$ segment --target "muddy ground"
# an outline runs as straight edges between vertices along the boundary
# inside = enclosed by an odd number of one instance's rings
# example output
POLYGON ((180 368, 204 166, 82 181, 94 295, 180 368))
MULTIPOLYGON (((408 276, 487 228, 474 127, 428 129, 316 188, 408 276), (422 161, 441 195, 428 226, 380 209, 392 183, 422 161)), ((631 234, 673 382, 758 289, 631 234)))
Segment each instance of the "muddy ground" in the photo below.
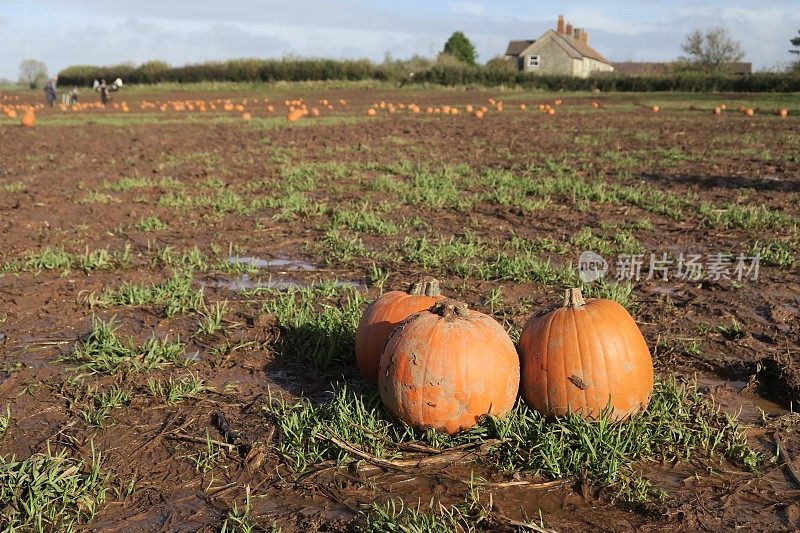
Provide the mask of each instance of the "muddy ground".
POLYGON ((553 118, 532 108, 554 95, 468 91, 271 90, 267 92, 117 94, 132 110, 39 111, 36 129, 21 128, 12 119, 0 118, 0 266, 7 265, 0 277, 0 415, 7 404, 11 415, 0 453, 23 458, 51 447, 85 459, 100 450, 110 490, 87 529, 110 531, 217 531, 234 505, 242 506, 249 486, 254 520, 264 529, 338 531, 356 528, 366 505, 396 495, 408 502, 462 499, 471 469, 488 480, 499 529, 514 530, 515 521, 533 520, 555 530, 792 530, 800 527, 800 436, 795 412, 800 396, 800 285, 796 260, 800 206, 800 100, 786 97, 793 114, 783 121, 771 114, 773 103, 738 95, 682 96, 568 95, 553 118), (461 461, 428 472, 370 471, 367 475, 326 464, 298 476, 289 474, 275 446, 280 434, 262 407, 270 395, 324 401, 331 382, 343 380, 356 390, 369 389, 351 363, 320 368, 282 356, 278 347, 289 333, 263 305, 274 293, 254 291, 334 280, 350 284, 370 301, 384 289, 403 287, 422 273, 437 275, 446 290, 518 331, 533 310, 557 300, 563 284, 501 275, 459 274, 454 256, 427 267, 407 252, 407 240, 425 238, 435 245, 478 238, 491 251, 515 238, 553 244, 539 255, 561 269, 576 264, 580 251, 604 246, 614 274, 614 257, 631 250, 645 255, 646 264, 631 293, 636 318, 650 346, 658 376, 697 379, 701 391, 728 413, 738 413, 751 446, 768 457, 755 474, 714 458, 686 462, 648 461, 640 465, 647 478, 667 493, 666 499, 634 504, 616 501, 609 492, 571 477, 557 482, 532 475, 515 476, 461 461), (91 331, 93 316, 116 320, 123 337, 181 339, 205 391, 174 405, 148 395, 148 378, 185 375, 185 368, 76 378, 75 365, 64 360, 91 331), (93 298, 124 283, 160 283, 171 277, 172 265, 160 259, 168 246, 177 255, 196 246, 213 266, 195 271, 193 283, 209 303, 227 301, 221 331, 199 334, 197 313, 166 314, 158 305, 97 305, 93 298), (752 254, 766 245, 773 255, 759 265, 758 279, 715 279, 646 279, 650 253, 752 254), (608 201, 593 195, 554 193, 528 209, 494 195, 485 176, 491 172, 553 180, 563 178, 641 191, 661 191, 666 199, 608 201), (97 428, 82 418, 76 394, 88 382, 99 388, 123 383, 133 395, 97 428), (236 113, 139 110, 139 101, 246 99, 254 119, 245 123, 236 113), (48 268, 29 260, 47 250, 63 250, 73 258, 101 248, 120 255, 128 244, 130 258, 101 268, 48 268), (446 168, 458 183, 453 202, 445 189, 413 201, 385 183, 411 181, 421 167, 434 173, 446 168), (460 115, 413 115, 404 110, 367 117, 367 107, 379 101, 461 106, 460 115), (320 118, 285 123, 283 100, 288 97, 337 103, 320 118), (378 213, 395 231, 365 230, 335 218, 340 208, 378 213), (207 436, 222 444, 220 460, 205 473, 186 457, 205 451, 207 436), (462 110, 466 104, 486 105, 489 97, 505 99, 505 109, 478 120, 462 110), (281 203, 253 201, 299 193, 309 202, 293 212, 281 203), (232 256, 263 259, 249 271, 222 268, 232 256), (758 108, 752 119, 735 112, 740 102, 758 108), (709 110, 722 101, 730 108, 719 118, 709 110), (264 111, 264 96, 276 103, 276 113, 264 111), (656 101, 663 109, 657 115, 644 107, 656 101), (114 186, 133 177, 138 186, 114 186), (157 217, 161 225, 147 226, 148 217, 157 217), (489 298, 500 287, 502 302, 489 298), (387 275, 377 284, 375 268, 387 275), (223 418, 238 436, 227 434, 223 418))

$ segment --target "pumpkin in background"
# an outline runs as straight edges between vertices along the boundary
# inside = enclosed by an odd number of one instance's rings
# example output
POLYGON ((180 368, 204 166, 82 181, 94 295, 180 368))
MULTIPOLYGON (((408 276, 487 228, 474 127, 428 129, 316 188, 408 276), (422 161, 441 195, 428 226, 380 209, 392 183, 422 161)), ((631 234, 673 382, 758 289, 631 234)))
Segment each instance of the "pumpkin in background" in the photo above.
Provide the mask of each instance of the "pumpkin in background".
POLYGON ((748 117, 752 117, 754 114, 754 110, 751 108, 747 108, 746 110, 745 108, 744 114, 748 117))
POLYGON ((788 109, 784 108, 782 108, 777 111, 777 115, 782 118, 786 118, 788 115, 788 109))
POLYGON ((713 110, 713 114, 716 115, 720 115, 722 111, 723 110, 719 107, 715 107, 713 110))
POLYGON ((378 383, 378 370, 382 351, 394 328, 411 315, 418 312, 429 308, 438 301, 445 298, 441 295, 438 279, 430 278, 423 278, 411 285, 408 291, 390 291, 377 298, 364 312, 357 328, 355 342, 355 352, 358 365, 365 378, 374 383, 378 383))
POLYGON ((21 119, 21 125, 27 127, 34 127, 36 122, 35 115, 32 110, 28 110, 28 111, 24 113, 21 119))
POLYGON ((409 426, 419 429, 431 428, 453 434, 473 427, 483 415, 505 416, 514 407, 519 385, 519 359, 510 338, 499 323, 487 315, 468 309, 466 304, 452 300, 444 300, 435 304, 429 309, 412 315, 394 330, 385 347, 380 361, 379 388, 383 403, 389 413, 409 426))
POLYGON ((616 301, 604 299, 583 299, 580 289, 568 289, 562 306, 539 316, 532 317, 524 327, 518 345, 521 361, 521 395, 528 405, 547 416, 562 416, 570 412, 580 413, 587 418, 596 419, 607 406, 611 407, 610 417, 618 421, 647 406, 653 387, 654 373, 649 349, 636 323, 627 311, 616 301))
POLYGON ((658 105, 654 105, 651 107, 651 111, 655 113, 656 113, 660 112, 660 108, 658 105))

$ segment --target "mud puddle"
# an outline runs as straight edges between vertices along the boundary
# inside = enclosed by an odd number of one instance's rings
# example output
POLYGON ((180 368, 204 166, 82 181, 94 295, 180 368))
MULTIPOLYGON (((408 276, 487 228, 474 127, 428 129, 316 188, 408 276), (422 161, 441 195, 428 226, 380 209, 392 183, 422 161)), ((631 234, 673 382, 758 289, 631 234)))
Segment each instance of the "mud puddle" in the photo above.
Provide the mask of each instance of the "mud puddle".
POLYGON ((318 270, 318 267, 307 261, 299 259, 282 258, 272 259, 263 259, 258 257, 248 256, 232 256, 228 258, 229 264, 236 265, 247 265, 257 269, 275 269, 287 271, 311 271, 318 270))
MULTIPOLYGON (((302 273, 320 272, 319 266, 305 260, 289 258, 264 259, 253 256, 230 256, 227 261, 233 265, 244 265, 252 267, 252 271, 233 276, 220 276, 213 280, 205 282, 201 285, 238 292, 261 289, 285 290, 319 286, 323 283, 320 279, 309 280, 301 278, 302 273), (263 277, 253 271, 269 271, 268 276, 263 277), (289 276, 289 272, 294 274, 289 276)), ((367 290, 366 285, 356 280, 335 280, 324 283, 332 283, 339 287, 350 287, 360 290, 367 290)))
MULTIPOLYGON (((240 276, 232 277, 219 277, 214 280, 202 283, 201 286, 207 286, 217 288, 223 288, 235 292, 239 292, 260 289, 266 289, 285 290, 321 286, 324 281, 318 280, 302 280, 271 276, 265 279, 259 277, 251 278, 249 274, 245 273, 240 276)), ((367 288, 365 284, 354 280, 335 280, 324 282, 327 284, 332 283, 339 287, 351 287, 363 292, 367 288)))
POLYGON ((762 423, 768 417, 780 417, 791 413, 792 411, 775 402, 761 396, 752 391, 753 387, 750 383, 743 381, 727 380, 711 375, 697 375, 696 378, 698 386, 701 392, 705 392, 720 408, 723 412, 733 415, 737 415, 741 422, 748 425, 756 425, 762 423))

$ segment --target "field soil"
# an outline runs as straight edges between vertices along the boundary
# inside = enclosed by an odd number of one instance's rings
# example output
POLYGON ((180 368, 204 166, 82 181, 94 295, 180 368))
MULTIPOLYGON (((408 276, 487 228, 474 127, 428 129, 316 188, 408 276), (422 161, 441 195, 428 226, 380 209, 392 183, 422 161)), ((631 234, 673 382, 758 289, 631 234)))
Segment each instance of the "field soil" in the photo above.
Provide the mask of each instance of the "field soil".
MULTIPOLYGON (((262 90, 115 93, 113 103, 128 102, 130 113, 117 108, 76 110, 38 109, 36 128, 22 128, 15 119, 0 118, 0 315, 0 415, 10 412, 8 430, 0 436, 0 455, 20 459, 58 449, 86 462, 99 453, 108 493, 85 528, 106 531, 215 531, 250 499, 249 516, 263 531, 348 531, 357 528, 370 504, 398 496, 411 507, 463 501, 470 479, 483 479, 484 499, 491 498, 492 529, 514 531, 525 521, 556 531, 793 530, 800 528, 800 414, 800 282, 795 255, 800 247, 800 99, 786 96, 790 117, 774 116, 775 100, 733 95, 559 95, 442 90, 270 89, 262 90), (560 300, 564 278, 547 280, 490 262, 500 253, 513 259, 517 242, 538 243, 537 256, 560 272, 576 267, 581 251, 594 251, 609 262, 608 283, 621 288, 652 352, 657 376, 691 382, 724 412, 738 417, 750 445, 766 458, 753 472, 712 455, 688 461, 644 460, 636 466, 665 496, 634 504, 619 500, 612 487, 597 486, 576 475, 563 478, 492 470, 479 460, 480 450, 420 469, 382 467, 352 456, 340 465, 322 461, 298 474, 287 470, 278 422, 263 406, 277 400, 325 403, 333 382, 370 393, 353 361, 320 366, 287 355, 287 342, 311 350, 321 332, 305 340, 265 303, 288 291, 334 281, 363 296, 362 308, 384 290, 404 288, 422 274, 437 276, 445 292, 492 316, 516 333, 535 310, 560 300), (113 320, 117 336, 140 346, 151 338, 182 343, 191 364, 104 373, 78 364, 71 354, 87 341, 95 320, 113 320), (203 291, 204 307, 170 314, 161 303, 100 301, 123 285, 163 285, 196 246, 206 265, 192 269, 191 291, 203 291), (650 269, 650 258, 665 254, 721 255, 724 273, 683 280, 674 261, 667 279, 650 269), (245 122, 237 111, 158 110, 162 102, 244 102, 253 119, 245 122), (86 418, 102 405, 90 395, 117 386, 130 395, 96 424, 86 418), (174 402, 156 393, 157 386, 191 375, 203 388, 174 402), (321 116, 287 123, 285 99, 300 99, 321 109, 321 116), (616 279, 625 257, 642 254, 640 279, 616 279), (400 107, 368 117, 367 108, 381 102, 419 104, 419 115, 400 107), (738 255, 760 257, 757 275, 737 276, 738 255), (220 328, 203 332, 217 302, 224 302, 220 328), (458 106, 458 115, 427 114, 426 107, 458 106), (465 106, 489 106, 486 118, 475 119, 465 106), (536 108, 562 98, 554 117, 536 108), (529 184, 522 194, 506 181, 519 178, 529 184), (757 108, 751 119, 736 111, 738 104, 757 108), (724 101, 729 107, 719 118, 710 109, 724 101), (490 98, 505 100, 502 112, 487 103, 490 98), (71 258, 69 264, 46 261, 52 255, 71 258), (108 262, 91 254, 106 249, 108 262)), ((13 92, 6 105, 35 101, 36 94, 13 92)), ((322 305, 344 309, 347 304, 333 298, 322 305)))

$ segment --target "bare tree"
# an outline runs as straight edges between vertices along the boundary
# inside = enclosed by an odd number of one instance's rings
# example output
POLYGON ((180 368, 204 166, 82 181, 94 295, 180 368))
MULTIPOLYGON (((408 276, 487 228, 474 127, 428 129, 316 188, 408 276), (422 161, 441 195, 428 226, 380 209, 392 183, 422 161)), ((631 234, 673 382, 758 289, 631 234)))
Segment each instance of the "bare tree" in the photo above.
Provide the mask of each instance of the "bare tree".
POLYGON ((739 41, 733 39, 727 29, 723 27, 717 27, 708 30, 704 33, 698 28, 688 35, 682 47, 687 56, 683 59, 704 69, 712 71, 722 70, 731 63, 738 62, 744 57, 745 53, 739 41))
POLYGON ((48 78, 48 72, 45 63, 32 59, 26 59, 21 62, 19 68, 19 83, 22 85, 26 85, 33 89, 34 89, 46 82, 48 78))

